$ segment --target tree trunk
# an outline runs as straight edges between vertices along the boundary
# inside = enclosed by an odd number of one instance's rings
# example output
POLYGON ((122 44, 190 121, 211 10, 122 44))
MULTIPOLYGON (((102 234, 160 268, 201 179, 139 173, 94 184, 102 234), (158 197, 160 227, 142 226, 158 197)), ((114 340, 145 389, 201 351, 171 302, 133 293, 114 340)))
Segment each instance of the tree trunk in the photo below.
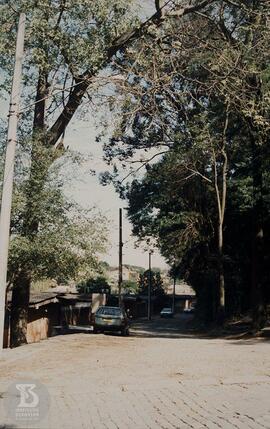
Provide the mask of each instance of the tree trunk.
POLYGON ((255 142, 254 138, 252 135, 253 157, 253 196, 254 200, 253 213, 253 231, 252 266, 252 281, 251 298, 253 313, 253 329, 257 331, 265 325, 266 319, 266 311, 264 295, 264 228, 263 197, 263 191, 262 154, 261 145, 255 142))
POLYGON ((10 341, 11 347, 15 347, 27 343, 27 330, 28 314, 28 310, 30 291, 30 287, 31 279, 29 273, 23 270, 18 275, 13 284, 12 300, 11 311, 11 319, 10 324, 11 334, 10 341))
MULTIPOLYGON (((34 117, 30 175, 27 187, 26 194, 27 202, 25 210, 22 216, 23 222, 22 235, 28 238, 33 239, 38 230, 39 222, 39 216, 37 208, 38 195, 42 191, 48 172, 48 164, 47 156, 43 157, 42 147, 44 146, 44 139, 42 135, 45 125, 45 98, 47 91, 47 74, 40 73, 39 79, 37 85, 36 103, 34 117)), ((31 274, 29 271, 22 268, 20 272, 15 274, 15 280, 13 283, 13 287, 11 309, 11 347, 15 347, 27 343, 27 339, 26 335, 27 331, 28 313, 29 300, 30 296, 31 274)))
POLYGON ((223 244, 224 236, 223 232, 225 212, 226 207, 227 187, 227 177, 228 159, 226 149, 226 137, 229 121, 229 111, 230 105, 227 101, 226 109, 226 113, 223 131, 222 140, 222 146, 220 150, 223 160, 220 177, 221 179, 221 189, 219 188, 218 179, 218 166, 216 155, 213 148, 214 176, 214 180, 216 196, 218 216, 218 284, 218 291, 219 301, 217 315, 217 321, 221 326, 224 322, 225 316, 225 285, 223 244))
POLYGON ((223 223, 221 222, 219 223, 218 232, 218 272, 219 298, 219 304, 217 318, 217 322, 222 325, 224 321, 225 315, 225 279, 224 272, 223 251, 223 223))

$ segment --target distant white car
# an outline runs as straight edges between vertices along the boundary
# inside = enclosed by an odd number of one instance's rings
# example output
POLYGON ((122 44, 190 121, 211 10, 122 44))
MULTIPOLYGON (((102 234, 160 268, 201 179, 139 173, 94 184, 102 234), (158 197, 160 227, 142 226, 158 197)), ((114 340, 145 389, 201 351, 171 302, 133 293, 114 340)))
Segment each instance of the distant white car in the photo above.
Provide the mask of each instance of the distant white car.
POLYGON ((171 308, 163 308, 160 313, 160 317, 165 318, 172 318, 173 316, 173 312, 171 308))

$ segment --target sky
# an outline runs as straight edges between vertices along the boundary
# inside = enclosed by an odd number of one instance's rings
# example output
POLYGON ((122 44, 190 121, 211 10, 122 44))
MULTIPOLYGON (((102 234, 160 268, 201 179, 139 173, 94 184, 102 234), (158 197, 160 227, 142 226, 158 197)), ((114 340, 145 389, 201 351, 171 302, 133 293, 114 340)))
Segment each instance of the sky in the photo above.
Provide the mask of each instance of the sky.
MULTIPOLYGON (((99 182, 98 174, 109 168, 103 160, 102 143, 97 143, 95 138, 100 130, 98 120, 98 115, 91 116, 89 113, 83 121, 77 114, 68 127, 65 137, 65 146, 69 146, 69 148, 79 152, 87 158, 78 165, 74 175, 74 169, 71 173, 72 178, 65 190, 67 195, 84 207, 88 208, 94 206, 107 216, 110 227, 110 233, 108 238, 110 243, 110 247, 107 255, 102 255, 102 258, 112 265, 118 265, 118 226, 119 208, 123 208, 123 263, 147 267, 148 263, 148 254, 146 248, 135 246, 136 238, 131 235, 131 225, 126 216, 126 209, 127 202, 120 199, 112 185, 103 187, 99 182), (90 174, 90 170, 95 170, 97 174, 93 176, 90 174)), ((156 248, 152 257, 152 265, 156 267, 164 268, 168 267, 156 248)), ((140 2, 143 7, 143 15, 150 15, 153 11, 152 6, 154 2, 151 0, 146 0, 144 3, 140 2)), ((0 103, 0 118, 7 121, 8 101, 0 103)))
MULTIPOLYGON (((65 145, 73 149, 90 158, 81 163, 74 177, 66 190, 67 195, 74 199, 80 204, 85 207, 90 207, 95 206, 105 214, 109 221, 110 229, 109 240, 111 244, 109 251, 104 260, 113 265, 118 265, 118 242, 119 232, 118 228, 119 208, 123 208, 123 263, 147 267, 148 261, 148 255, 143 246, 139 247, 135 247, 136 238, 132 236, 131 229, 131 225, 127 218, 125 209, 127 202, 119 198, 112 185, 106 186, 102 186, 99 181, 98 175, 109 168, 103 160, 103 156, 102 143, 96 143, 95 138, 99 129, 97 119, 82 120, 76 119, 70 125, 65 140, 65 145), (97 171, 94 176, 89 173, 91 169, 97 171)), ((156 248, 152 257, 152 263, 154 267, 166 268, 166 264, 156 248)))

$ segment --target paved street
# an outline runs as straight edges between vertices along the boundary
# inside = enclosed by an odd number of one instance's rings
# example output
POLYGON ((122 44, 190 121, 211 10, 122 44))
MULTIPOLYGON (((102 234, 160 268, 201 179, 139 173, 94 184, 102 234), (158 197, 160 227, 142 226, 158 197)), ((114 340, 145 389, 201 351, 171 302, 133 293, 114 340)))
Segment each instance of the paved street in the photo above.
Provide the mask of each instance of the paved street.
POLYGON ((12 350, 6 350, 0 364, 0 396, 1 428, 23 428, 27 427, 50 428, 94 428, 101 429, 134 428, 139 429, 170 428, 234 428, 241 429, 270 428, 270 342, 265 339, 240 340, 212 339, 194 336, 187 328, 186 322, 190 316, 183 315, 171 320, 158 320, 150 323, 142 322, 135 324, 130 337, 121 337, 117 335, 99 335, 80 333, 54 337, 49 340, 12 350), (8 421, 6 415, 7 390, 11 383, 20 380, 30 381, 35 379, 47 387, 50 397, 50 409, 45 419, 30 426, 25 423, 8 421))

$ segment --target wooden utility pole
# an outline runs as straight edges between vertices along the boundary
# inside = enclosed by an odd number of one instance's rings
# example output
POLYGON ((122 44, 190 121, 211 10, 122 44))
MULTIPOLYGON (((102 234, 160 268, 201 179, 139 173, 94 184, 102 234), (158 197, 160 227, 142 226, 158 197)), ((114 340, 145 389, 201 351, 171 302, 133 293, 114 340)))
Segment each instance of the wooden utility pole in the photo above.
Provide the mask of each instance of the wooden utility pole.
POLYGON ((176 281, 176 276, 174 273, 173 284, 173 295, 172 310, 174 314, 175 311, 175 297, 176 281))
POLYGON ((21 13, 19 19, 16 47, 15 63, 10 101, 8 127, 7 143, 2 193, 2 197, 0 219, 0 351, 3 347, 5 311, 5 301, 7 277, 8 254, 10 234, 10 227, 11 213, 14 171, 15 154, 17 138, 17 129, 19 113, 19 106, 21 83, 22 67, 24 48, 25 21, 26 19, 25 14, 21 13))
POLYGON ((151 302, 152 284, 152 276, 151 259, 152 253, 150 250, 149 255, 149 273, 148 290, 148 320, 151 320, 151 302))
POLYGON ((122 292, 123 274, 123 257, 122 259, 123 253, 123 249, 122 230, 122 210, 120 207, 119 212, 119 272, 118 291, 119 307, 123 306, 122 305, 122 292))
POLYGON ((173 272, 173 293, 172 306, 172 310, 174 314, 175 308, 175 299, 176 283, 176 263, 174 259, 173 272))

